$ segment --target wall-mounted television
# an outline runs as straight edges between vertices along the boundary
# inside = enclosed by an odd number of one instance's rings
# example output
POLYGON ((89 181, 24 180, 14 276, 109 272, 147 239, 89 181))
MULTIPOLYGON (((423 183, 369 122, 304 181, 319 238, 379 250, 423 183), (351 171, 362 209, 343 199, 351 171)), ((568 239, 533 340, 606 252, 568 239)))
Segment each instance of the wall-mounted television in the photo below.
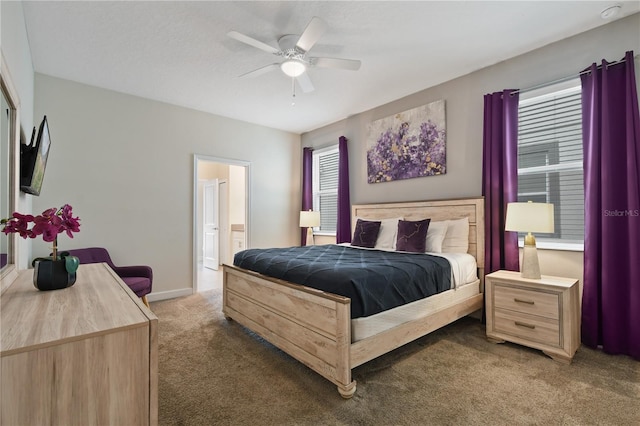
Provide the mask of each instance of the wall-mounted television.
POLYGON ((20 160, 20 187, 23 192, 35 195, 40 195, 42 187, 46 166, 51 143, 48 125, 46 116, 45 115, 36 134, 36 130, 34 126, 30 145, 21 145, 20 160))

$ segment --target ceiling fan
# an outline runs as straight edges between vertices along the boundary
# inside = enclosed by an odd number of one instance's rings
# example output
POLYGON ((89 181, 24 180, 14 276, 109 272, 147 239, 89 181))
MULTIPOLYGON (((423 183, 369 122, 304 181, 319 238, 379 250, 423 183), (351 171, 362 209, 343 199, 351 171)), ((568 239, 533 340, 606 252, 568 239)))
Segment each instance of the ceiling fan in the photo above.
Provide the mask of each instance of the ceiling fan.
POLYGON ((307 56, 309 51, 325 32, 328 26, 326 22, 318 17, 313 17, 301 35, 284 35, 277 40, 279 49, 258 40, 236 31, 231 31, 226 34, 236 40, 285 59, 281 62, 273 63, 238 76, 242 78, 257 76, 278 68, 286 75, 296 80, 303 92, 307 93, 313 91, 314 87, 306 71, 311 67, 330 68, 348 70, 358 70, 361 64, 360 60, 307 56))

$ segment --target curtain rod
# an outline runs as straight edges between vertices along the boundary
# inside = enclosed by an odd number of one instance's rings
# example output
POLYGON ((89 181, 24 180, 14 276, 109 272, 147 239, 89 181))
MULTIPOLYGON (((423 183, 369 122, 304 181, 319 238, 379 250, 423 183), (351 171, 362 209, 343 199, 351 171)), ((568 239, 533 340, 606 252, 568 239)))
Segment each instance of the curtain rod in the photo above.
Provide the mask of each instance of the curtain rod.
MULTIPOLYGON (((592 71, 589 69, 585 69, 587 70, 582 71, 577 74, 574 74, 567 76, 548 82, 543 83, 523 89, 518 89, 510 92, 510 96, 514 95, 513 94, 525 92, 540 88, 546 87, 552 85, 563 82, 580 77, 581 75, 590 73, 592 71)), ((607 67, 626 62, 626 58, 622 58, 622 59, 614 62, 608 63, 607 67)), ((638 59, 640 56, 640 54, 634 55, 634 59, 638 59)), ((597 68, 601 69, 603 65, 598 65, 597 68)))

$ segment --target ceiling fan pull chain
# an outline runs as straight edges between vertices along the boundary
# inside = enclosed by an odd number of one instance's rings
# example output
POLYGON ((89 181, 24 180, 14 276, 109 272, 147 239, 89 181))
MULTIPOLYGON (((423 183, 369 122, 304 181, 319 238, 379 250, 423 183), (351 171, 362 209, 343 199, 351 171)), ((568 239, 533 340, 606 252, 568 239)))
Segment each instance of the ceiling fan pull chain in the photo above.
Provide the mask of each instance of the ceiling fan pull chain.
POLYGON ((294 106, 295 106, 295 96, 296 98, 295 89, 295 79, 296 78, 292 77, 292 101, 291 105, 294 106))

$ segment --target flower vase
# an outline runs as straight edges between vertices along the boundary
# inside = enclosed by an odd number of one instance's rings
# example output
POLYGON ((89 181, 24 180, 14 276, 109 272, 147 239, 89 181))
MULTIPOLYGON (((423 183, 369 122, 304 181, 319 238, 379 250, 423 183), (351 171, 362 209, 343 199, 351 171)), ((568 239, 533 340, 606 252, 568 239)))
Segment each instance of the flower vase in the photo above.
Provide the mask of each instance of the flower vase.
POLYGON ((62 257, 58 258, 54 245, 54 256, 42 258, 36 258, 32 263, 34 270, 33 282, 35 287, 39 290, 44 291, 62 289, 72 286, 76 280, 76 273, 79 263, 79 259, 74 256, 64 256, 65 252, 62 257))
POLYGON ((74 232, 79 232, 80 225, 78 216, 74 218, 71 205, 66 204, 60 208, 51 208, 36 216, 14 212, 9 219, 0 218, 1 231, 5 234, 16 233, 23 238, 34 238, 41 235, 44 242, 53 242, 53 250, 50 257, 37 258, 33 260, 34 274, 33 278, 34 286, 40 290, 51 290, 67 288, 73 285, 76 280, 76 272, 79 262, 78 257, 70 256, 68 252, 63 252, 59 257, 57 250, 57 235, 64 232, 72 239, 74 232))

